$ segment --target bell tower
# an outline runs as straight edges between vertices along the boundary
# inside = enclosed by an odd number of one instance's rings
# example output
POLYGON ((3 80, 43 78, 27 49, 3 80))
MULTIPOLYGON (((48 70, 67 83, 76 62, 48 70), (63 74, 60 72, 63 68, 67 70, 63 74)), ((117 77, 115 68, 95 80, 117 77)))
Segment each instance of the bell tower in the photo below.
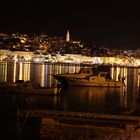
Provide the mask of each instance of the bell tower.
POLYGON ((67 30, 66 37, 66 41, 69 42, 70 40, 70 35, 69 30, 67 30))

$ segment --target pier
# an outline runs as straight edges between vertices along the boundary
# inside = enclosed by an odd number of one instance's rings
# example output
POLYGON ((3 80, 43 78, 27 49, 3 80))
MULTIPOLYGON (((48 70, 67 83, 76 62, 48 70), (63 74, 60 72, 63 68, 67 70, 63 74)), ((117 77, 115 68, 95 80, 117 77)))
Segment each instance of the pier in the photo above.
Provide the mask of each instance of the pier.
POLYGON ((17 115, 20 117, 37 117, 42 118, 42 122, 46 122, 44 121, 48 119, 48 118, 54 120, 54 122, 60 123, 64 123, 76 125, 76 124, 81 125, 88 125, 93 126, 91 125, 101 126, 105 126, 116 127, 121 128, 126 130, 124 131, 130 131, 134 129, 136 129, 140 127, 140 117, 136 116, 129 116, 105 114, 90 113, 76 112, 59 111, 49 110, 44 110, 36 109, 34 110, 19 110, 17 111, 17 115))

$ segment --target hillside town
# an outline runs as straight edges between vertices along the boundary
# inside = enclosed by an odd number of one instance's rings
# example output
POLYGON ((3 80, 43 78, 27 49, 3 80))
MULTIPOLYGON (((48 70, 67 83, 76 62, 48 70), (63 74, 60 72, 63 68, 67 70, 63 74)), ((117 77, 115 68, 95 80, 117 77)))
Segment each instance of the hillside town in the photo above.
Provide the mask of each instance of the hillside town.
POLYGON ((63 63, 94 64, 100 64, 130 66, 140 66, 140 49, 133 50, 129 50, 111 49, 104 47, 104 45, 100 44, 93 44, 93 46, 88 46, 83 42, 80 40, 72 40, 70 34, 69 30, 68 29, 65 36, 54 36, 52 37, 48 35, 43 34, 37 35, 31 35, 16 33, 9 35, 2 33, 0 33, 0 60, 3 61, 7 61, 24 62, 45 63, 43 62, 58 63, 63 63))

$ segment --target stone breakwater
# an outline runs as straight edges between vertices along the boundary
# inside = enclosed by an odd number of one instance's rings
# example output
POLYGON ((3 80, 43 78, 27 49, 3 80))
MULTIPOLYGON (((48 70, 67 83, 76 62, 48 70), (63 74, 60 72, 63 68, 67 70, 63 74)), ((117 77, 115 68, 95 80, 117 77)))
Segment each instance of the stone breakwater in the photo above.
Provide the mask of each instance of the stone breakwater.
POLYGON ((128 134, 122 129, 110 127, 104 127, 90 126, 74 125, 66 124, 53 125, 47 124, 49 125, 43 125, 40 130, 40 136, 41 140, 49 139, 50 140, 56 140, 54 139, 61 140, 125 140, 129 138, 131 139, 129 140, 133 140, 133 138, 140 138, 140 132, 137 131, 137 132, 130 133, 128 134))
POLYGON ((32 133, 34 134, 31 136, 35 136, 37 133, 41 140, 49 139, 50 140, 56 140, 54 139, 61 140, 113 140, 139 140, 140 136, 140 117, 132 116, 111 115, 107 114, 99 114, 76 112, 53 111, 51 111, 53 110, 19 110, 18 113, 18 117, 24 118, 27 121, 26 126, 22 131, 22 132, 26 131, 28 133, 24 133, 28 136, 32 133))

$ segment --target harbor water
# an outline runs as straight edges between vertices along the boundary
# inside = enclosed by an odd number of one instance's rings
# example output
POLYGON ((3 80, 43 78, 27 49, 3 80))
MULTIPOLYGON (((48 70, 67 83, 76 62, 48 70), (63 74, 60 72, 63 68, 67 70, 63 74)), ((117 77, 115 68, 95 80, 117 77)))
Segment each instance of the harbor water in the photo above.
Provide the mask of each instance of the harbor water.
MULTIPOLYGON (((21 95, 17 95, 10 93, 4 89, 0 89, 0 110, 2 115, 0 119, 2 125, 0 129, 4 131, 3 134, 6 137, 10 136, 14 138, 15 134, 17 138, 16 130, 17 124, 17 118, 16 114, 18 109, 41 109, 62 111, 81 112, 91 113, 112 114, 117 114, 120 107, 128 108, 130 107, 134 110, 132 115, 140 116, 140 103, 139 99, 140 93, 140 76, 140 68, 134 67, 111 66, 110 70, 112 79, 118 80, 118 75, 125 78, 125 86, 120 88, 95 87, 69 87, 62 90, 60 96, 40 95, 33 95, 29 96, 21 95), (8 132, 8 127, 10 125, 14 127, 8 132)), ((16 80, 20 80, 31 81, 34 85, 39 84, 43 87, 56 87, 57 82, 52 75, 60 73, 77 73, 81 67, 89 67, 85 65, 75 64, 64 64, 56 63, 58 64, 39 63, 5 62, 0 62, 0 82, 15 82, 16 80)), ((32 136, 31 132, 29 137, 28 130, 24 136, 26 137, 21 139, 27 139, 28 134, 28 138, 33 138, 34 136, 38 137, 38 133, 35 129, 34 132, 29 126, 35 124, 35 127, 39 127, 40 120, 37 118, 30 118, 27 123, 28 127, 26 129, 32 130, 33 134, 32 136)))
MULTIPOLYGON (((69 87, 61 91, 61 96, 58 97, 54 96, 48 96, 43 95, 43 97, 39 96, 33 98, 32 101, 32 107, 35 108, 43 108, 57 110, 74 111, 83 112, 106 113, 112 113, 115 109, 123 104, 125 106, 134 106, 137 113, 138 115, 139 113, 139 102, 138 100, 139 96, 139 92, 140 68, 112 66, 110 69, 111 69, 111 77, 116 80, 118 80, 118 75, 121 75, 121 77, 125 77, 125 87, 117 88, 95 87, 69 87)), ((42 63, 44 64, 36 63, 25 63, 1 62, 0 65, 0 82, 15 82, 16 80, 20 80, 31 81, 34 85, 39 84, 43 87, 55 87, 57 82, 52 75, 54 74, 63 73, 75 73, 79 71, 81 67, 85 67, 78 64, 52 64, 42 63)), ((1 89, 1 93, 7 92, 6 91, 1 89)), ((21 105, 19 102, 19 106, 22 106, 22 102, 21 105)))

